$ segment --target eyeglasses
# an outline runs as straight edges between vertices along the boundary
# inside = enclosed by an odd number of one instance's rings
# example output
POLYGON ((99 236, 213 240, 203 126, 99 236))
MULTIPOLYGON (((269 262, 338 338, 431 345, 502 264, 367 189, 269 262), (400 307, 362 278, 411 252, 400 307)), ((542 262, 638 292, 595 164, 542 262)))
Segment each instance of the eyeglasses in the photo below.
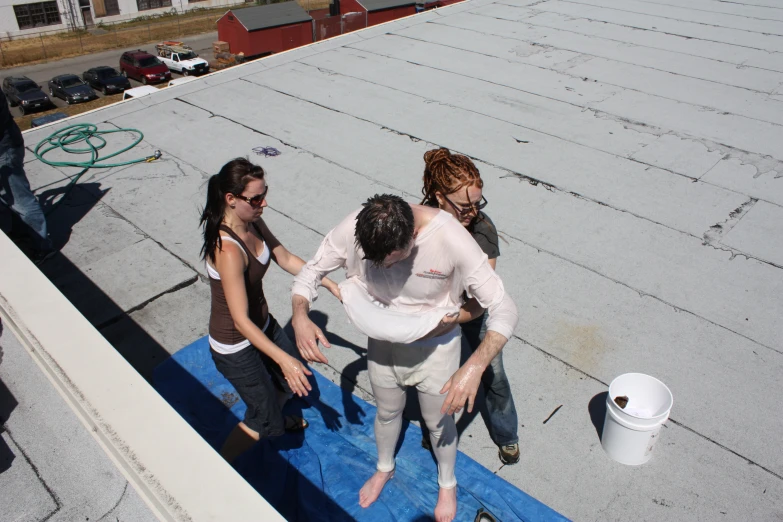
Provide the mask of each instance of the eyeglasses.
POLYGON ((240 194, 233 194, 237 198, 246 201, 251 207, 255 209, 260 208, 263 202, 266 198, 269 189, 268 185, 263 193, 249 198, 240 194))
POLYGON ((488 203, 485 197, 482 196, 481 200, 479 202, 470 205, 466 208, 451 201, 448 197, 444 195, 445 200, 450 204, 457 214, 461 217, 466 217, 472 213, 476 213, 487 206, 488 203))

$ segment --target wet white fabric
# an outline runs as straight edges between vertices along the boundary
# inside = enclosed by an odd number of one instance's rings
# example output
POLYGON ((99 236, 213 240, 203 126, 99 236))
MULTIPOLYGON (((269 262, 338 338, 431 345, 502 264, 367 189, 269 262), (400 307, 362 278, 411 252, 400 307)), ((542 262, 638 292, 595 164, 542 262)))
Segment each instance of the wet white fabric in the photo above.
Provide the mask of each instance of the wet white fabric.
POLYGON ((461 345, 461 329, 457 326, 450 332, 438 337, 404 344, 381 341, 370 338, 368 342, 368 372, 377 407, 375 430, 378 458, 377 470, 390 471, 395 468, 394 453, 401 428, 401 413, 405 406, 406 388, 411 385, 417 389, 422 416, 430 432, 432 446, 438 465, 438 481, 441 488, 453 488, 457 483, 454 473, 457 450, 457 433, 453 416, 439 413, 447 395, 439 392, 458 368, 461 345))
POLYGON ((407 344, 368 339, 368 375, 372 383, 382 387, 391 388, 398 386, 415 386, 419 392, 439 395, 442 388, 459 367, 461 344, 461 329, 456 326, 453 330, 441 336, 412 342, 407 344))
POLYGON ((369 337, 377 340, 398 343, 410 343, 425 336, 434 329, 447 314, 458 314, 460 308, 456 306, 446 307, 437 307, 422 313, 408 313, 396 310, 372 298, 369 294, 363 282, 356 276, 339 283, 343 306, 352 324, 363 333, 369 337))
POLYGON ((358 277, 366 286, 367 293, 375 300, 397 311, 412 314, 423 314, 435 308, 461 306, 463 291, 468 291, 489 313, 486 328, 510 339, 518 319, 516 307, 505 291, 501 280, 489 264, 486 256, 464 227, 448 213, 441 211, 425 226, 418 231, 411 255, 406 259, 387 268, 373 267, 364 257, 362 250, 355 243, 356 210, 327 234, 314 258, 307 263, 296 277, 292 289, 292 294, 304 296, 311 303, 316 299, 321 279, 330 272, 342 267, 347 268, 346 278, 358 277))
MULTIPOLYGON (((420 393, 418 397, 423 418, 429 430, 431 445, 437 461, 438 469, 438 483, 441 488, 450 489, 456 486, 455 468, 457 452, 457 431, 453 416, 440 414, 445 395, 441 397, 420 393)), ((372 386, 378 408, 375 423, 375 434, 378 451, 377 470, 384 472, 394 471, 395 467, 394 451, 401 431, 402 415, 406 400, 405 388, 381 388, 372 386)))

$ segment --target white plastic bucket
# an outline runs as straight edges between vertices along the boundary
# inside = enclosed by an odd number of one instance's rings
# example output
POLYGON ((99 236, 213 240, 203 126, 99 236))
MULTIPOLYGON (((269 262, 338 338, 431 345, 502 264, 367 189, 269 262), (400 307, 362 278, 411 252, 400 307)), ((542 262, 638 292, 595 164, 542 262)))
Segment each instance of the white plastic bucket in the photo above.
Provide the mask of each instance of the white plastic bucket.
POLYGON ((610 385, 607 400, 607 408, 601 441, 604 449, 611 459, 630 466, 644 464, 650 459, 662 425, 668 420, 673 401, 672 394, 666 385, 653 377, 638 373, 627 373, 615 378, 610 385), (613 401, 618 396, 627 396, 629 400, 625 410, 613 401))

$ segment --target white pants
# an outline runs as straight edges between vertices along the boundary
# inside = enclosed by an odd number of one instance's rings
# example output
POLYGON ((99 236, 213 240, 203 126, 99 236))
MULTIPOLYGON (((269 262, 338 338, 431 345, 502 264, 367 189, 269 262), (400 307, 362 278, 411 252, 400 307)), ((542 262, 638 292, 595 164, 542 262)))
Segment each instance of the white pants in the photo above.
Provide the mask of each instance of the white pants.
POLYGON ((457 432, 453 415, 442 415, 440 411, 447 395, 438 393, 459 367, 461 343, 461 331, 457 327, 452 332, 436 338, 404 344, 368 339, 368 371, 377 406, 375 432, 378 455, 377 470, 387 472, 395 469, 394 453, 402 426, 402 414, 406 400, 406 387, 416 386, 423 418, 430 432, 431 443, 438 465, 438 483, 441 488, 454 488, 457 484, 454 472, 457 452, 457 432))

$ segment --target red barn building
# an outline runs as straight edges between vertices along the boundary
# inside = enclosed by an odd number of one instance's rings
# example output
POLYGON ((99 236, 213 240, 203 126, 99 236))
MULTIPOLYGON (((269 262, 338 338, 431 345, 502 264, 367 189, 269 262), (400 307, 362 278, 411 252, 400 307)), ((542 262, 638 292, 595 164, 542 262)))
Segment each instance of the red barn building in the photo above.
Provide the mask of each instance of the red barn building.
POLYGON ((229 43, 231 53, 237 54, 241 52, 247 57, 262 56, 287 50, 313 42, 312 17, 294 1, 272 4, 227 11, 217 22, 219 40, 229 43))
POLYGON ((366 26, 368 27, 407 16, 412 15, 416 13, 416 0, 338 0, 340 14, 344 16, 353 13, 365 13, 366 17, 366 26))
POLYGON ((416 0, 358 0, 361 5, 367 10, 367 27, 390 21, 410 15, 416 14, 416 0))
POLYGON ((428 10, 443 7, 463 1, 464 0, 425 0, 422 6, 422 0, 419 0, 419 6, 420 10, 428 10))

